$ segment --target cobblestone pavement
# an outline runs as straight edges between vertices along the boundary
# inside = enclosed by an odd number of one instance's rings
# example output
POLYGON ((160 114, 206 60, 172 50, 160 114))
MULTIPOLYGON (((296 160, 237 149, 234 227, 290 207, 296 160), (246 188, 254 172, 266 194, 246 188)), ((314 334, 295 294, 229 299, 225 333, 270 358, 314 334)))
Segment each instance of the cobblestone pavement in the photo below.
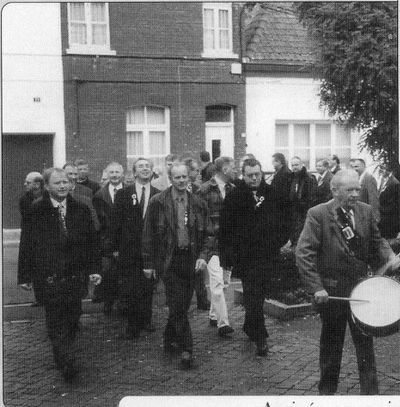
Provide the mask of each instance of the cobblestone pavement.
MULTIPOLYGON (((244 314, 243 307, 233 305, 231 294, 229 302, 231 324, 236 329, 232 339, 220 339, 215 328, 208 325, 208 313, 191 307, 190 318, 194 339, 195 367, 189 371, 179 370, 179 358, 165 355, 162 348, 162 331, 166 321, 167 311, 162 294, 157 294, 154 306, 154 321, 157 331, 134 341, 126 341, 118 339, 122 324, 116 316, 106 317, 102 314, 82 315, 81 328, 78 338, 78 364, 80 368, 79 380, 73 384, 66 384, 54 366, 49 340, 46 335, 44 320, 7 322, 3 324, 4 367, 4 405, 9 406, 116 406, 124 395, 144 396, 149 395, 316 395, 318 376, 318 341, 320 326, 319 318, 314 315, 288 322, 281 322, 271 319, 265 320, 270 336, 270 354, 265 358, 255 357, 255 344, 250 342, 241 330, 244 314)), ((376 340, 376 351, 381 394, 392 395, 400 393, 400 348, 398 335, 376 340)), ((338 393, 344 395, 359 395, 358 377, 353 345, 347 336, 343 357, 340 384, 338 393)))

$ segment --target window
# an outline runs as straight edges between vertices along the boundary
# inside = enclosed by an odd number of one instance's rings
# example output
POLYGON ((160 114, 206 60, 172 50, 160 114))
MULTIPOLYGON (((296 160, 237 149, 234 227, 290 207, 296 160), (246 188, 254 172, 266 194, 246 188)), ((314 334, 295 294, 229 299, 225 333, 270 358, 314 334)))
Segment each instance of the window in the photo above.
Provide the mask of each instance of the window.
POLYGON ((89 54, 102 54, 115 55, 115 51, 110 50, 109 29, 108 3, 84 3, 78 2, 76 3, 68 3, 68 18, 69 40, 69 49, 66 51, 70 53, 89 54))
POLYGON ((237 55, 233 54, 232 47, 232 7, 230 3, 204 3, 203 6, 203 57, 237 58, 237 55))
POLYGON ((349 128, 335 123, 323 122, 314 122, 310 123, 300 122, 277 122, 275 126, 275 150, 284 154, 289 161, 292 156, 299 156, 303 161, 308 169, 315 170, 315 163, 323 158, 327 158, 333 154, 337 154, 344 165, 348 165, 351 154, 351 132, 349 128))
POLYGON ((169 152, 170 145, 169 124, 169 110, 165 108, 157 106, 136 106, 127 111, 127 122, 126 126, 127 136, 127 167, 131 168, 134 161, 141 156, 152 160, 155 168, 162 170, 164 165, 164 158, 169 152))

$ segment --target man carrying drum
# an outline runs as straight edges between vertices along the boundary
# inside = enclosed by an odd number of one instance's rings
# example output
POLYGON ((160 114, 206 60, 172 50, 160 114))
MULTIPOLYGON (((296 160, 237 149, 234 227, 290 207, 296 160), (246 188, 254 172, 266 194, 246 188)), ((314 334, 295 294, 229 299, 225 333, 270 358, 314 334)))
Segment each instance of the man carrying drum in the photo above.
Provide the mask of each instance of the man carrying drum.
POLYGON ((394 269, 400 266, 400 260, 395 255, 388 244, 381 236, 374 217, 371 206, 358 201, 360 187, 358 174, 353 170, 341 170, 331 179, 332 200, 313 207, 308 212, 304 228, 300 236, 296 251, 296 261, 301 275, 308 291, 312 294, 322 321, 322 328, 320 340, 320 371, 319 394, 324 395, 333 395, 337 390, 346 326, 348 322, 356 351, 360 381, 360 394, 378 394, 378 385, 372 337, 364 334, 355 324, 352 318, 349 303, 336 297, 349 297, 352 290, 361 279, 366 278, 371 267, 376 268, 381 263, 389 262, 386 268, 394 269))

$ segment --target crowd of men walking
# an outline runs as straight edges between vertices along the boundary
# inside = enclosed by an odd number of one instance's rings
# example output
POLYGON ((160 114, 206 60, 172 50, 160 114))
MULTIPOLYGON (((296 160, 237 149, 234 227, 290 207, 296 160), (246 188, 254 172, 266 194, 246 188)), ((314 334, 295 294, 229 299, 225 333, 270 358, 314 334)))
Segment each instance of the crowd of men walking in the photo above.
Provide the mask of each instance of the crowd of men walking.
MULTIPOLYGON (((81 311, 81 299, 86 296, 89 279, 96 285, 93 302, 104 302, 104 313, 110 315, 116 308, 126 315, 126 328, 121 338, 129 341, 139 337, 142 331, 153 332, 152 317, 152 298, 155 287, 161 279, 164 285, 169 312, 167 325, 164 331, 164 352, 180 354, 182 368, 187 369, 193 365, 193 340, 187 313, 195 291, 198 309, 209 310, 209 324, 217 328, 218 336, 231 336, 235 329, 230 324, 224 292, 232 276, 242 280, 245 314, 243 330, 256 346, 256 355, 264 356, 268 354, 267 332, 264 322, 263 303, 269 289, 269 280, 283 245, 291 245, 296 251, 298 267, 311 294, 317 303, 325 303, 328 288, 323 281, 318 256, 326 256, 324 245, 334 243, 334 236, 327 236, 321 242, 324 222, 318 208, 343 208, 343 213, 358 214, 360 199, 365 221, 372 225, 361 238, 365 249, 359 256, 365 266, 359 268, 359 277, 366 275, 370 250, 385 247, 380 251, 383 260, 395 263, 393 251, 381 236, 395 241, 400 232, 400 183, 384 164, 379 169, 379 187, 375 178, 365 171, 365 162, 361 159, 350 160, 351 170, 341 170, 338 157, 317 161, 315 175, 309 174, 300 156, 290 159, 290 170, 284 154, 276 153, 272 158, 274 173, 265 175, 259 161, 251 154, 244 156, 237 171, 232 157, 219 157, 212 163, 208 152, 202 152, 199 158, 181 158, 171 154, 166 157, 164 171, 156 175, 151 160, 139 157, 134 163, 131 172, 124 174, 123 166, 114 161, 107 165, 100 184, 90 179, 88 162, 81 159, 65 164, 63 168, 47 168, 43 174, 33 172, 27 175, 25 183, 26 192, 19 202, 22 217, 18 275, 18 283, 27 290, 33 286, 37 305, 44 305, 48 334, 51 341, 56 365, 67 381, 76 378, 77 370, 74 360, 74 343, 81 311), (208 272, 211 302, 207 298, 205 279, 208 272)), ((332 360, 321 350, 321 394, 335 393, 340 367, 340 357, 332 360)), ((324 322, 320 349, 328 348, 335 327, 324 322)), ((356 346, 366 349, 369 362, 373 355, 372 344, 355 339, 356 346)), ((370 381, 364 379, 362 391, 377 391, 375 381, 369 390, 370 381)), ((348 307, 338 310, 346 327, 348 307)), ((347 281, 341 270, 330 279, 347 281)), ((358 221, 345 223, 357 234, 358 221)), ((335 340, 337 355, 343 344, 340 338, 335 340)), ((360 360, 359 367, 364 373, 366 364, 360 360)), ((333 255, 348 256, 339 250, 333 255)))

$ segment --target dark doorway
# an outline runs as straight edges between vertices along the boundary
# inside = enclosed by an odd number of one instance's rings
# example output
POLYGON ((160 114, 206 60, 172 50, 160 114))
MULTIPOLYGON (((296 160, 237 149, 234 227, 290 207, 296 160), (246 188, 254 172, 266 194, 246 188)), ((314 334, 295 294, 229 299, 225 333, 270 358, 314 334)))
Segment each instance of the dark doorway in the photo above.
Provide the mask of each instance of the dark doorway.
POLYGON ((212 160, 213 162, 216 158, 220 157, 221 153, 221 140, 212 140, 212 160))
POLYGON ((2 216, 3 228, 20 228, 20 216, 18 208, 18 202, 24 191, 23 185, 26 176, 29 172, 34 171, 42 172, 43 169, 53 165, 53 155, 52 151, 53 135, 19 134, 2 134, 2 216))

